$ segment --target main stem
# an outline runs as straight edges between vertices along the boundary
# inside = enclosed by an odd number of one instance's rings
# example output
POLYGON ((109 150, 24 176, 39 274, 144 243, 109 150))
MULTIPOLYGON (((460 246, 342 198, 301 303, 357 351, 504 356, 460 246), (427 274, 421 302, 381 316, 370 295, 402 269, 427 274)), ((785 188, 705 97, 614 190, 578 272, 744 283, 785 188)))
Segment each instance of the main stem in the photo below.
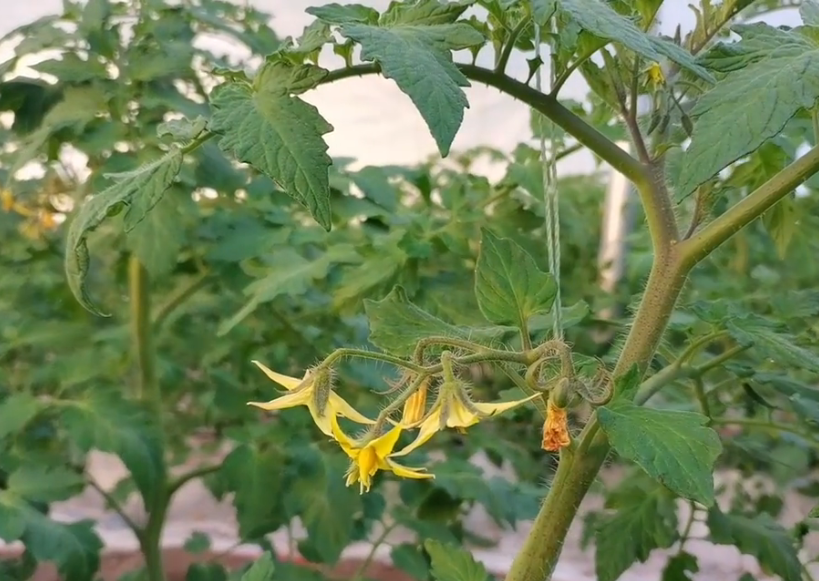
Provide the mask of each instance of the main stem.
MULTIPOLYGON (((139 379, 138 398, 146 404, 152 412, 160 430, 162 430, 162 410, 161 393, 156 371, 156 354, 153 341, 153 328, 151 316, 150 276, 136 255, 129 258, 129 278, 133 350, 138 367, 139 379)), ((161 546, 161 535, 170 496, 166 493, 166 481, 156 483, 162 490, 151 507, 147 525, 139 534, 140 546, 144 557, 148 581, 166 581, 161 546)))

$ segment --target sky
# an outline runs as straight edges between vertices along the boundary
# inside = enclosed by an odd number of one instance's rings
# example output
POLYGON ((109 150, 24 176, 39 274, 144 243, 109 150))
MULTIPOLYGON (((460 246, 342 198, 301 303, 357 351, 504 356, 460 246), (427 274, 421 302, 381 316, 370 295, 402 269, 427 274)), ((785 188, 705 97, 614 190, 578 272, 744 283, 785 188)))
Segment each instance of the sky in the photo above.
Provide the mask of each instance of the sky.
MULTIPOLYGON (((357 158, 359 165, 412 164, 422 161, 437 153, 435 143, 422 119, 406 96, 401 93, 392 81, 373 76, 349 79, 311 91, 303 97, 314 104, 336 130, 327 136, 331 155, 357 158)), ((481 145, 488 145, 510 152, 518 143, 531 139, 528 107, 488 87, 474 85, 466 89, 470 107, 453 145, 453 152, 481 145)), ((306 7, 330 3, 319 0, 247 0, 250 4, 273 15, 272 27, 281 36, 299 36, 312 17, 304 12, 306 7)), ((32 0, 20 1, 0 0, 3 4, 3 17, 0 21, 0 35, 45 15, 57 13, 61 10, 62 0, 32 0)), ((671 35, 678 22, 686 31, 693 25, 694 17, 688 6, 689 0, 668 0, 659 16, 659 31, 671 35)), ((593 167, 593 158, 585 151, 565 159, 559 172, 576 173, 588 171, 593 167)), ((561 92, 561 97, 580 100, 586 93, 586 85, 577 73, 569 81, 561 92)), ((516 52, 510 61, 509 73, 524 80, 527 73, 526 56, 516 52)), ((771 24, 800 24, 796 10, 783 10, 765 20, 771 24)), ((361 3, 382 10, 389 4, 389 0, 356 0, 361 3)), ((329 59, 321 63, 329 69, 341 63, 331 54, 329 59)), ((487 167, 476 170, 491 175, 501 168, 487 167)), ((219 48, 235 53, 235 48, 225 43, 218 43, 219 48)), ((10 56, 7 50, 0 50, 0 63, 10 56)), ((479 59, 479 63, 493 57, 485 51, 479 59)))

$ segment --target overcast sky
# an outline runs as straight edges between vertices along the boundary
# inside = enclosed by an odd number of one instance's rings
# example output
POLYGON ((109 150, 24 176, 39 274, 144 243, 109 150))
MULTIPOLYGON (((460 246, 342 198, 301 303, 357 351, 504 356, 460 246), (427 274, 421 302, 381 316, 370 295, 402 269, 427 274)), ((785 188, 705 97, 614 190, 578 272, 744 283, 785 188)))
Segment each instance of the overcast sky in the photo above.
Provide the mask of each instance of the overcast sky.
MULTIPOLYGON (((404 164, 417 162, 436 152, 435 144, 423 121, 407 97, 400 92, 392 81, 374 77, 350 79, 312 91, 306 96, 335 127, 335 131, 327 136, 332 155, 355 157, 362 164, 404 164)), ((507 150, 530 137, 528 108, 485 86, 473 86, 466 91, 471 106, 453 146, 454 151, 480 145, 488 145, 507 150)), ((251 4, 273 15, 272 27, 281 36, 299 36, 304 26, 313 19, 303 11, 307 7, 322 4, 321 0, 251 0, 251 4)), ((3 17, 0 21, 0 35, 44 15, 60 12, 62 0, 3 1, 3 17)), ((671 34, 677 23, 681 23, 684 30, 692 26, 694 19, 686 0, 669 0, 661 13, 660 31, 671 34)), ((584 153, 570 157, 561 170, 571 173, 588 170, 592 157, 584 153)), ((585 83, 575 74, 560 95, 567 98, 581 98, 585 93, 585 83)), ((516 54, 510 62, 510 73, 519 78, 526 78, 527 68, 524 55, 516 54)), ((772 24, 799 24, 798 14, 790 10, 778 12, 768 20, 772 24)), ((361 4, 383 9, 389 4, 389 0, 356 0, 361 4)), ((0 51, 0 63, 9 57, 8 51, 0 51)), ((322 63, 329 67, 339 64, 331 59, 322 63)), ((231 50, 230 46, 219 43, 219 49, 231 50)), ((480 56, 492 58, 486 51, 480 56)))

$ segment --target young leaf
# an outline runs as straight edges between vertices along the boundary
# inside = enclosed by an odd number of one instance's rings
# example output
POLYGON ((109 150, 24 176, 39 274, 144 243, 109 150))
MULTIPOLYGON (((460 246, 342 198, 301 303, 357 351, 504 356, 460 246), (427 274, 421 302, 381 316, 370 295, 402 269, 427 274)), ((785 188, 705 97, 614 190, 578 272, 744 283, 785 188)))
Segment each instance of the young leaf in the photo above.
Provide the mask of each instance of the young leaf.
POLYGON ((410 4, 395 3, 381 16, 377 25, 347 20, 340 25, 340 34, 362 45, 361 60, 377 62, 384 77, 395 81, 401 91, 408 95, 426 122, 442 156, 447 156, 455 136, 463 120, 464 110, 470 106, 462 88, 471 85, 453 62, 451 52, 480 45, 485 41, 484 36, 474 27, 464 22, 456 23, 457 18, 469 7, 463 3, 444 4, 436 0, 421 0, 410 4))
POLYGON ((676 185, 676 199, 682 200, 728 165, 760 147, 765 141, 782 131, 785 125, 800 109, 813 107, 819 97, 819 85, 809 81, 819 73, 819 43, 799 29, 786 30, 761 23, 735 25, 732 30, 742 38, 737 45, 717 45, 711 58, 712 68, 726 68, 729 60, 731 70, 724 79, 701 97, 690 113, 695 125, 690 145, 681 157, 680 182, 676 185))
POLYGON ((526 329, 529 318, 536 314, 551 310, 557 290, 553 277, 549 274, 539 270, 534 260, 525 250, 512 240, 499 238, 486 229, 482 229, 481 246, 475 272, 475 292, 480 310, 489 321, 498 324, 512 324, 522 329, 526 329))
POLYGON ((270 552, 265 552, 259 559, 255 561, 247 571, 241 576, 241 581, 272 581, 275 570, 275 562, 270 552))
POLYGON ((65 269, 70 289, 78 301, 92 313, 103 316, 107 316, 95 307, 85 284, 90 262, 86 239, 106 218, 118 215, 124 210, 124 226, 127 233, 139 224, 161 199, 179 173, 183 159, 181 150, 175 147, 164 156, 131 172, 106 175, 116 181, 113 185, 93 197, 81 206, 69 229, 66 240, 65 269))
POLYGON ((94 449, 118 455, 128 469, 143 499, 147 510, 152 510, 162 493, 162 488, 159 483, 165 483, 166 473, 162 444, 151 418, 139 408, 112 392, 97 391, 87 399, 72 401, 63 410, 62 416, 63 424, 77 447, 84 452, 94 449))
POLYGON ((780 577, 784 581, 798 581, 802 580, 801 565, 791 535, 766 513, 761 513, 753 518, 738 514, 723 513, 716 505, 709 510, 707 521, 711 541, 716 544, 736 546, 742 553, 756 557, 761 565, 780 577))
POLYGON ((736 340, 743 344, 753 344, 754 348, 768 357, 782 365, 788 365, 814 372, 819 374, 819 356, 813 351, 801 347, 793 343, 791 339, 787 334, 779 333, 774 329, 758 324, 754 324, 753 320, 733 319, 726 324, 727 329, 736 340))
POLYGON ((669 41, 651 36, 643 32, 631 21, 620 15, 607 3, 596 0, 560 0, 560 8, 582 28, 591 34, 607 40, 617 42, 645 58, 658 63, 664 56, 707 82, 715 82, 708 71, 698 64, 690 53, 669 41))
POLYGON ((429 553, 431 561, 431 572, 435 581, 489 581, 491 578, 483 565, 475 561, 474 557, 462 547, 445 545, 435 540, 429 539, 424 542, 425 549, 429 553))
POLYGON ((713 465, 723 448, 716 432, 706 426, 708 418, 698 413, 651 409, 637 406, 627 401, 616 401, 597 409, 597 417, 612 446, 619 455, 634 462, 659 482, 680 496, 711 506, 714 502, 713 465))
POLYGON ((610 515, 603 516, 595 524, 595 569, 598 581, 615 581, 636 562, 645 562, 653 549, 670 547, 678 538, 677 527, 676 505, 674 499, 667 491, 656 484, 645 486, 622 484, 628 487, 627 494, 616 494, 615 505, 617 512, 610 515))
POLYGON ((418 341, 424 337, 435 336, 449 337, 469 340, 483 344, 492 343, 511 329, 507 327, 490 327, 474 328, 455 326, 441 320, 413 304, 407 297, 403 287, 395 286, 391 292, 380 301, 364 299, 364 305, 370 328, 369 340, 374 345, 388 352, 404 356, 412 354, 418 341))
POLYGON ((244 82, 229 82, 219 87, 211 93, 211 104, 214 110, 209 126, 210 130, 221 135, 220 147, 274 180, 289 195, 309 210, 314 219, 326 230, 331 230, 330 192, 328 168, 332 164, 323 135, 333 131, 333 127, 321 116, 316 108, 296 96, 318 84, 327 74, 326 70, 310 65, 294 66, 280 60, 268 60, 262 67, 252 85, 244 82))

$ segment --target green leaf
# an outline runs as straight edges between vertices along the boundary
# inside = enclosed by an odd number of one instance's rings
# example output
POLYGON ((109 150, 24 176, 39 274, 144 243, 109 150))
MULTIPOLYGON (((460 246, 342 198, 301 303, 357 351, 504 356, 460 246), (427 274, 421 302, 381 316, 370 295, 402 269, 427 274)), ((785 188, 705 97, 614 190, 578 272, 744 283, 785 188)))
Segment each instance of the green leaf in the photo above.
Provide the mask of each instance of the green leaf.
POLYGON ((642 383, 642 374, 638 365, 634 364, 626 373, 616 378, 614 383, 615 395, 616 400, 628 401, 632 401, 642 383))
POLYGON ((669 559, 663 571, 661 581, 693 581, 695 574, 699 572, 698 558, 684 551, 676 554, 669 559))
POLYGON ((534 21, 540 26, 545 26, 558 8, 558 0, 532 0, 532 13, 534 21))
POLYGON ((157 127, 157 135, 160 137, 169 136, 178 141, 190 141, 196 138, 206 129, 207 121, 204 117, 199 116, 192 120, 185 118, 173 120, 161 123, 157 127))
POLYGON ((744 554, 751 555, 758 559, 760 564, 786 581, 798 581, 802 580, 801 565, 794 544, 794 538, 767 514, 763 513, 753 517, 730 513, 723 513, 715 506, 709 510, 707 521, 711 541, 716 544, 733 545, 744 554))
POLYGON ((81 493, 86 485, 82 476, 78 473, 59 466, 49 467, 41 465, 30 465, 26 464, 13 471, 8 477, 7 486, 8 492, 30 502, 57 502, 66 500, 81 493))
MULTIPOLYGON (((813 107, 819 97, 819 84, 811 82, 819 73, 819 44, 798 29, 785 30, 762 23, 736 25, 731 29, 743 39, 736 46, 720 44, 716 48, 716 55, 729 55, 732 70, 712 89, 700 97, 691 112, 694 128, 690 145, 681 158, 680 180, 676 187, 676 200, 682 200, 728 165, 760 147, 767 140, 780 133, 787 123, 799 110, 813 107)), ((725 67, 725 56, 712 56, 714 68, 725 67)))
POLYGON ((126 245, 139 259, 151 276, 155 279, 160 279, 172 271, 177 263, 179 252, 184 242, 185 233, 181 225, 181 217, 178 207, 178 201, 169 196, 164 196, 149 214, 126 235, 126 245))
POLYGON ((620 15, 607 3, 596 0, 560 0, 560 8, 582 28, 594 36, 619 43, 645 58, 659 63, 664 56, 707 82, 715 82, 708 71, 698 64, 690 53, 668 41, 651 36, 643 32, 631 21, 620 15))
POLYGON ((211 104, 214 109, 209 128, 222 136, 219 145, 226 152, 232 153, 238 160, 248 163, 273 180, 289 195, 309 210, 314 219, 326 230, 331 230, 330 190, 328 169, 333 161, 327 153, 328 147, 322 136, 334 129, 321 115, 316 108, 295 96, 317 85, 327 74, 326 70, 310 65, 295 67, 279 60, 268 60, 260 70, 252 85, 242 82, 228 82, 211 93, 211 104))
POLYGON ((429 579, 429 566, 425 557, 416 544, 407 543, 393 546, 390 553, 390 559, 393 565, 400 570, 405 572, 413 579, 429 579))
POLYGON ((308 533, 307 539, 300 544, 300 551, 311 560, 324 563, 336 563, 345 547, 350 543, 353 533, 354 517, 362 508, 361 496, 356 488, 346 486, 343 476, 347 463, 322 456, 315 448, 299 451, 299 468, 298 477, 289 484, 286 504, 292 507, 300 517, 308 533))
POLYGON ((480 310, 489 321, 498 324, 512 324, 521 329, 526 329, 529 318, 536 314, 549 311, 555 299, 557 288, 552 276, 539 270, 533 258, 521 247, 511 239, 499 238, 486 229, 482 229, 481 245, 475 272, 475 292, 480 310))
POLYGON ((199 554, 207 552, 211 546, 211 540, 208 535, 200 531, 194 531, 186 540, 183 546, 186 551, 193 554, 199 554))
POLYGON ((185 577, 185 581, 228 581, 228 576, 227 571, 223 565, 219 563, 191 563, 187 570, 185 577))
POLYGON ((89 398, 72 401, 63 408, 62 418, 63 424, 77 447, 84 451, 96 449, 118 455, 128 469, 142 497, 147 510, 151 510, 162 497, 161 483, 165 482, 166 475, 163 449, 159 433, 151 417, 140 408, 110 391, 95 391, 89 398))
POLYGON ((255 561, 251 567, 241 576, 241 581, 272 581, 275 570, 275 562, 270 552, 265 552, 259 559, 255 561))
POLYGON ((58 80, 68 83, 83 83, 97 79, 104 79, 109 77, 105 65, 95 58, 85 60, 73 53, 64 53, 59 60, 55 59, 42 61, 30 67, 41 73, 49 74, 55 76, 58 80))
POLYGON ((505 327, 491 327, 471 328, 452 325, 441 320, 415 305, 409 300, 403 287, 397 284, 387 296, 379 301, 364 299, 364 305, 366 314, 369 321, 370 332, 369 339, 372 344, 388 352, 403 356, 412 354, 418 341, 424 337, 439 336, 469 340, 482 344, 490 344, 500 339, 511 328, 505 327))
POLYGON ((377 24, 379 16, 378 11, 370 7, 357 4, 348 4, 342 5, 335 3, 330 3, 322 6, 310 7, 304 11, 329 24, 337 25, 354 23, 377 24))
POLYGON ((736 340, 743 344, 752 344, 757 351, 781 365, 788 365, 814 372, 819 373, 819 356, 813 351, 801 347, 793 343, 791 337, 783 333, 778 333, 775 329, 739 319, 732 319, 726 325, 727 329, 736 340))
POLYGON ((491 577, 482 564, 476 562, 472 554, 461 547, 441 544, 438 540, 425 540, 424 546, 431 558, 431 571, 433 578, 437 581, 489 581, 491 577))
POLYGON ((595 523, 595 570, 598 581, 615 581, 636 562, 645 562, 653 550, 670 547, 678 538, 675 498, 666 489, 640 476, 633 480, 627 479, 615 490, 607 501, 606 508, 615 509, 615 513, 600 517, 595 523))
POLYGON ((819 26, 819 2, 816 0, 802 0, 799 7, 800 15, 804 24, 808 26, 819 26))
POLYGON ((0 439, 4 438, 21 430, 34 418, 41 409, 41 405, 37 398, 26 392, 22 392, 12 394, 0 402, 0 439))
POLYGON ((455 3, 443 4, 436 0, 420 0, 411 4, 394 3, 381 17, 377 26, 358 22, 346 22, 340 25, 340 34, 362 45, 361 60, 378 62, 383 77, 394 80, 403 93, 408 95, 426 122, 442 156, 447 156, 455 136, 462 123, 465 109, 470 105, 461 87, 472 86, 452 60, 451 51, 465 49, 483 44, 485 38, 476 28, 466 23, 455 23, 456 19, 467 9, 468 5, 455 3))
POLYGON ((114 184, 82 205, 71 223, 66 241, 65 269, 69 286, 76 299, 88 310, 96 315, 107 316, 96 308, 85 285, 90 262, 86 239, 106 218, 115 216, 125 210, 123 220, 126 233, 132 231, 160 201, 179 173, 183 159, 181 150, 174 147, 164 156, 131 172, 106 175, 115 180, 114 184))
POLYGON ((694 500, 706 506, 712 506, 714 502, 713 465, 723 448, 716 432, 707 426, 708 418, 698 413, 651 409, 637 406, 627 401, 616 401, 597 409, 597 417, 612 446, 619 455, 634 462, 659 482, 683 498, 694 500))
POLYGON ((764 225, 775 245, 780 259, 784 259, 788 248, 798 228, 799 220, 796 208, 795 201, 790 197, 786 197, 774 205, 773 207, 763 214, 762 219, 764 225))
POLYGON ((304 258, 301 254, 290 248, 283 248, 273 255, 269 262, 266 276, 253 282, 244 289, 244 294, 250 297, 249 302, 230 318, 222 323, 217 331, 218 337, 228 333, 261 305, 283 295, 297 296, 305 293, 314 286, 315 281, 326 277, 331 266, 337 263, 357 260, 357 254, 350 244, 334 245, 326 253, 311 261, 304 258))
POLYGON ((100 555, 103 543, 94 531, 94 522, 84 521, 68 524, 58 523, 37 511, 27 507, 23 509, 25 515, 26 527, 21 539, 27 549, 38 562, 50 561, 55 563, 62 579, 66 581, 86 581, 94 576, 99 567, 100 555))
POLYGON ((282 474, 285 464, 285 456, 275 447, 270 446, 264 449, 259 446, 247 445, 239 445, 225 458, 219 474, 225 479, 229 490, 235 493, 233 501, 239 526, 239 534, 242 539, 255 539, 278 529, 285 521, 281 503, 282 483, 282 474))

